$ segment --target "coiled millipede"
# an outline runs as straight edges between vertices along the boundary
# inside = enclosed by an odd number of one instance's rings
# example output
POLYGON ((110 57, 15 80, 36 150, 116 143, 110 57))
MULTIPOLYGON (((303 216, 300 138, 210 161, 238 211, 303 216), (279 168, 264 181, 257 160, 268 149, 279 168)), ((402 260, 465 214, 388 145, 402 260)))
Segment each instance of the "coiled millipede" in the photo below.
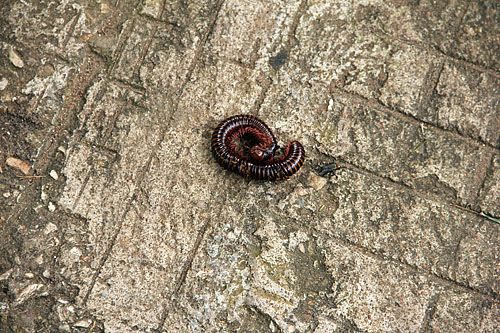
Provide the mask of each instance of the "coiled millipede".
POLYGON ((280 157, 275 155, 279 147, 272 132, 264 122, 254 116, 248 115, 235 115, 221 122, 217 127, 213 133, 211 143, 211 149, 216 160, 225 168, 241 175, 247 178, 259 180, 282 180, 287 179, 298 171, 304 163, 305 157, 305 151, 303 146, 297 141, 293 141, 288 143, 283 154, 280 157), (236 140, 246 138, 253 145, 246 149, 239 149, 236 140))

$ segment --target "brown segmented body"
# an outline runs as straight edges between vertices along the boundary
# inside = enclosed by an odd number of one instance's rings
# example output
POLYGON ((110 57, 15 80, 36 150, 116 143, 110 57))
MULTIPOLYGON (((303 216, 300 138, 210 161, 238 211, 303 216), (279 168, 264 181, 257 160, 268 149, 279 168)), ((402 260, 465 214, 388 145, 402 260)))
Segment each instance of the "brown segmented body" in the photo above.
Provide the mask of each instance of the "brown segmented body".
POLYGON ((221 122, 217 127, 213 133, 211 143, 211 149, 216 159, 222 166, 247 178, 262 180, 282 180, 287 179, 298 171, 304 163, 305 157, 305 151, 302 145, 297 141, 288 142, 284 155, 276 158, 275 153, 278 148, 275 137, 270 129, 262 120, 250 115, 235 115, 221 122), (256 144, 245 153, 236 150, 236 145, 235 140, 240 139, 245 135, 250 136, 256 144))

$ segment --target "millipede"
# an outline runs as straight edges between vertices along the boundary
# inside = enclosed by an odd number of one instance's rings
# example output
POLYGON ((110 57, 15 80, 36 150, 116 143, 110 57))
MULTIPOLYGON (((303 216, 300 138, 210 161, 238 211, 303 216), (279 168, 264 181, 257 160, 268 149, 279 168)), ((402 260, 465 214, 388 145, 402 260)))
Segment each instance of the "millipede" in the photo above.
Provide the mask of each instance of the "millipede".
POLYGON ((216 160, 225 168, 250 179, 263 180, 283 180, 287 179, 298 171, 304 163, 305 157, 305 151, 303 146, 297 141, 288 142, 282 155, 276 155, 276 152, 280 149, 272 132, 269 128, 263 121, 252 115, 235 115, 223 121, 218 125, 213 133, 211 141, 211 149, 216 160), (246 141, 248 145, 241 145, 238 148, 237 140, 246 141))

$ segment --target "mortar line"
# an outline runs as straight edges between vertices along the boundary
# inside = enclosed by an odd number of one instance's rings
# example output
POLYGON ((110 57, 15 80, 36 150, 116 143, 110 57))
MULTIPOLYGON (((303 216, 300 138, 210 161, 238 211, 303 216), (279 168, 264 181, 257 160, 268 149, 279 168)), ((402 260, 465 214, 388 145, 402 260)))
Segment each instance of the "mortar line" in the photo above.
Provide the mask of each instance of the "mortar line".
MULTIPOLYGON (((441 285, 449 286, 454 289, 466 292, 484 298, 493 303, 500 304, 500 298, 492 296, 458 282, 438 275, 430 271, 425 271, 418 267, 403 261, 399 259, 390 257, 379 253, 375 250, 371 250, 359 244, 357 244, 350 240, 337 237, 327 234, 328 238, 344 246, 352 248, 359 253, 366 256, 382 262, 389 263, 392 265, 400 265, 407 271, 411 271, 429 278, 429 280, 441 285)), ((326 235, 322 231, 321 234, 326 235)))
POLYGON ((425 333, 430 331, 430 323, 431 323, 434 316, 434 314, 436 310, 436 305, 439 301, 440 300, 442 291, 440 290, 435 293, 427 303, 427 305, 419 332, 425 333))
POLYGON ((256 63, 258 59, 259 55, 258 52, 260 48, 261 41, 261 37, 257 37, 253 44, 251 53, 250 54, 248 66, 251 69, 255 69, 256 67, 256 63))
POLYGON ((351 163, 347 161, 339 161, 340 168, 345 168, 367 176, 373 176, 379 179, 383 182, 390 185, 399 187, 402 189, 413 192, 415 194, 420 198, 429 201, 431 198, 433 203, 434 202, 451 207, 470 214, 481 218, 481 220, 488 221, 486 222, 496 226, 499 225, 480 214, 482 213, 459 205, 437 195, 430 192, 425 192, 411 187, 401 182, 396 181, 388 177, 380 175, 372 171, 356 165, 351 163))
POLYGON ((72 18, 70 21, 72 21, 70 24, 70 28, 68 29, 67 34, 65 38, 62 43, 61 47, 62 49, 66 48, 67 44, 72 36, 74 32, 79 19, 82 14, 82 12, 80 9, 72 18))
POLYGON ((36 114, 36 110, 37 110, 40 102, 45 96, 47 90, 47 86, 45 86, 41 94, 36 96, 35 99, 33 106, 29 105, 27 108, 28 111, 25 116, 21 115, 17 115, 12 112, 7 108, 6 113, 14 117, 18 118, 32 126, 36 128, 45 128, 44 123, 39 121, 37 123, 36 120, 31 118, 32 117, 28 118, 26 116, 30 114, 36 114))
POLYGON ((296 41, 297 43, 296 32, 297 28, 300 22, 300 19, 304 13, 307 5, 307 0, 302 0, 293 18, 287 37, 286 47, 288 51, 289 52, 294 45, 295 47, 296 41))
POLYGON ((435 51, 440 53, 437 53, 442 56, 452 63, 457 64, 459 64, 465 67, 471 68, 478 72, 483 73, 485 73, 494 77, 497 79, 500 79, 500 73, 495 70, 490 69, 474 63, 461 59, 453 57, 444 53, 439 52, 441 51, 435 51))
POLYGON ((136 198, 135 192, 128 200, 123 213, 114 232, 109 245, 102 256, 98 266, 92 277, 92 279, 88 289, 82 301, 83 305, 86 305, 92 291, 95 285, 97 278, 100 274, 105 263, 110 255, 115 244, 124 222, 127 215, 133 202, 136 198))
MULTIPOLYGON (((439 82, 444 66, 444 62, 442 59, 438 59, 436 64, 434 61, 430 63, 420 90, 418 99, 417 104, 417 111, 424 112, 428 105, 439 82)), ((438 118, 436 115, 436 124, 438 118)))
MULTIPOLYGON (((434 197, 434 200, 439 203, 453 207, 470 214, 480 217, 482 221, 486 221, 486 223, 490 223, 495 226, 498 225, 476 212, 466 208, 440 200, 435 200, 435 195, 428 193, 423 193, 417 190, 409 188, 408 186, 394 181, 389 178, 383 177, 348 163, 340 162, 340 165, 351 167, 353 171, 370 176, 375 176, 380 179, 385 183, 394 186, 398 186, 404 189, 408 189, 417 194, 422 199, 429 200, 429 196, 434 197)), ((414 270, 426 274, 431 275, 435 278, 458 287, 463 290, 467 290, 484 297, 491 301, 500 304, 500 300, 498 297, 494 297, 458 282, 438 275, 429 271, 422 270, 418 267, 399 260, 401 259, 387 257, 392 261, 410 267, 414 270)), ((380 256, 381 260, 387 259, 384 255, 377 253, 373 250, 364 247, 349 240, 344 240, 357 248, 362 249, 372 255, 380 256)), ((331 237, 341 240, 341 238, 335 237, 331 237)))
POLYGON ((264 80, 264 84, 262 85, 262 89, 254 103, 251 110, 254 115, 258 116, 261 109, 262 105, 264 102, 270 87, 271 87, 272 83, 273 82, 271 77, 267 76, 264 80))
MULTIPOLYGON (((125 47, 136 24, 136 17, 130 19, 129 23, 122 28, 123 33, 120 33, 119 38, 118 36, 117 46, 111 58, 113 59, 110 64, 106 70, 106 76, 114 78, 113 72, 118 64, 123 54, 125 47)), ((128 22, 126 21, 123 23, 125 24, 128 22)))
POLYGON ((491 155, 490 161, 485 173, 485 175, 478 189, 476 196, 476 202, 480 202, 484 198, 483 189, 485 189, 485 186, 486 182, 490 175, 492 175, 494 171, 494 165, 495 155, 491 155))
MULTIPOLYGON (((92 292, 98 277, 111 253, 125 219, 126 215, 130 209, 132 203, 135 199, 138 191, 145 176, 150 167, 155 150, 159 145, 163 139, 165 131, 162 131, 161 139, 162 140, 156 143, 144 167, 138 172, 137 181, 137 186, 131 196, 128 200, 122 216, 118 222, 117 229, 113 235, 109 245, 101 258, 97 267, 93 274, 92 279, 86 294, 83 300, 83 304, 86 304, 92 292)), ((117 48, 114 54, 114 58, 118 61, 120 59, 126 44, 136 24, 136 19, 132 19, 130 23, 126 28, 122 42, 117 48)), ((107 72, 108 80, 113 83, 118 82, 122 82, 118 79, 112 79, 112 72, 117 63, 115 62, 107 68, 107 72)), ((131 86, 130 84, 122 83, 127 88, 131 86)), ((82 188, 79 192, 83 192, 82 188)))
POLYGON ((254 71, 256 70, 255 65, 255 61, 252 65, 252 62, 246 63, 239 59, 235 59, 224 56, 219 56, 218 59, 221 63, 228 64, 232 64, 237 66, 243 69, 254 71))
POLYGON ((91 163, 89 170, 82 183, 78 192, 77 196, 74 201, 72 207, 72 211, 74 211, 80 200, 86 187, 87 186, 90 179, 90 177, 94 172, 94 167, 91 163))
POLYGON ((126 89, 133 92, 141 95, 145 95, 146 93, 146 89, 140 86, 130 83, 126 82, 121 79, 112 77, 106 77, 107 80, 111 83, 121 88, 126 89))
MULTIPOLYGON (((102 63, 96 56, 92 57, 93 54, 87 47, 83 62, 79 68, 81 70, 75 76, 71 83, 65 90, 65 97, 60 112, 56 115, 54 123, 56 124, 49 130, 37 155, 33 164, 32 168, 37 174, 41 174, 45 173, 52 155, 56 150, 61 138, 66 133, 67 128, 71 126, 71 120, 76 114, 77 109, 81 110, 84 104, 78 102, 82 100, 77 91, 81 91, 82 84, 85 90, 83 94, 88 90, 96 75, 101 71, 102 63), (77 105, 70 107, 73 104, 77 105)), ((12 219, 16 219, 24 210, 30 207, 29 203, 24 198, 31 197, 38 186, 42 183, 42 179, 34 179, 20 194, 21 199, 13 212, 6 218, 6 224, 12 219)))
POLYGON ((33 167, 40 174, 45 172, 48 166, 48 161, 55 150, 54 145, 58 143, 60 138, 70 125, 72 118, 78 113, 74 110, 78 108, 80 112, 85 103, 79 103, 87 93, 93 81, 95 76, 99 73, 102 63, 97 61, 98 57, 90 57, 91 52, 88 51, 83 64, 80 68, 80 72, 72 82, 71 86, 66 91, 64 103, 59 113, 57 114, 55 123, 63 125, 60 127, 56 127, 57 130, 51 129, 49 136, 44 142, 48 142, 48 144, 43 146, 40 150, 33 167), (87 76, 85 72, 89 71, 88 80, 81 82, 83 78, 87 76), (84 90, 80 89, 82 84, 84 85, 84 90), (73 103, 78 105, 71 107, 73 103))
POLYGON ((185 281, 187 274, 190 269, 195 256, 208 227, 210 226, 210 218, 208 218, 198 233, 197 237, 188 257, 188 258, 183 266, 175 287, 173 291, 173 295, 177 295, 179 292, 182 286, 185 281))
POLYGON ((155 20, 160 21, 164 13, 166 6, 166 4, 167 0, 163 0, 162 2, 161 0, 160 8, 156 17, 154 17, 155 20))
POLYGON ((79 142, 82 146, 85 145, 93 149, 92 153, 98 152, 111 158, 114 160, 121 158, 121 156, 119 152, 111 148, 105 146, 106 141, 101 144, 100 143, 92 142, 86 139, 84 139, 79 142))
MULTIPOLYGON (((301 17, 304 13, 307 2, 307 0, 302 0, 293 18, 290 26, 290 30, 287 35, 287 39, 285 43, 284 49, 288 54, 290 51, 293 46, 291 41, 296 41, 295 33, 301 17)), ((261 107, 264 102, 268 92, 273 82, 273 75, 267 75, 264 80, 264 85, 263 83, 262 89, 251 110, 253 114, 258 116, 261 107)), ((256 55, 257 53, 256 47, 261 43, 259 37, 254 44, 254 50, 256 55)), ((255 66, 255 60, 251 60, 253 66, 255 66)), ((276 74, 273 70, 272 74, 276 74)))
POLYGON ((367 98, 356 93, 350 92, 340 88, 335 87, 330 83, 329 89, 331 98, 335 98, 335 94, 353 99, 365 106, 369 107, 378 112, 387 114, 404 121, 415 125, 419 127, 423 125, 428 129, 436 133, 437 134, 461 140, 480 148, 487 150, 496 154, 500 154, 500 149, 482 141, 456 133, 444 129, 431 123, 418 119, 412 116, 390 108, 383 105, 375 99, 371 98, 367 98))
POLYGON ((150 23, 159 27, 161 27, 171 29, 179 26, 175 23, 163 20, 159 18, 153 17, 147 14, 142 13, 138 13, 137 16, 150 23))
MULTIPOLYGON (((500 79, 500 71, 483 66, 470 61, 464 60, 447 54, 442 51, 420 41, 415 39, 410 39, 384 32, 367 30, 365 27, 359 27, 371 34, 374 34, 383 40, 390 39, 390 44, 398 46, 404 45, 413 46, 420 50, 425 51, 432 55, 446 60, 452 63, 457 63, 469 68, 471 68, 479 72, 486 73, 500 79)), ((459 24, 453 34, 456 41, 456 34, 458 33, 459 27, 463 23, 463 19, 470 6, 470 0, 467 3, 467 7, 459 20, 459 24)))
MULTIPOLYGON (((98 277, 111 253, 115 244, 120 231, 123 225, 125 218, 128 213, 145 176, 150 167, 151 163, 156 151, 164 140, 166 130, 169 124, 166 124, 159 139, 154 146, 145 165, 142 169, 137 178, 137 186, 132 195, 128 200, 123 214, 118 223, 117 229, 113 235, 109 245, 100 260, 97 268, 92 277, 92 279, 86 294, 83 299, 83 304, 86 304, 92 292, 98 277)), ((214 16, 204 37, 198 46, 194 57, 188 69, 185 79, 178 92, 178 99, 173 109, 176 113, 180 100, 180 96, 182 95, 184 88, 190 79, 193 71, 198 61, 209 35, 213 30, 216 20, 223 3, 221 0, 216 8, 214 16)), ((182 286, 183 280, 182 278, 178 282, 177 290, 182 286)), ((208 227, 207 220, 205 229, 208 227)), ((185 267, 189 270, 189 266, 185 267)), ((200 237, 204 236, 202 233, 200 237)))
POLYGON ((415 40, 409 40, 399 37, 393 40, 395 45, 399 43, 406 45, 413 46, 430 54, 443 59, 451 63, 463 65, 464 67, 471 68, 476 71, 488 74, 500 80, 500 73, 496 70, 485 67, 469 61, 457 58, 453 56, 447 54, 437 49, 431 47, 427 45, 422 42, 415 40))
MULTIPOLYGON (((113 128, 114 128, 117 118, 127 104, 125 101, 116 111, 113 116, 113 122, 108 128, 103 138, 102 138, 102 143, 90 142, 86 140, 79 140, 82 145, 84 144, 91 148, 96 150, 91 150, 90 162, 88 163, 89 169, 80 188, 76 198, 72 206, 72 210, 74 211, 81 198, 86 187, 90 179, 91 175, 93 175, 95 171, 94 158, 93 153, 97 150, 108 156, 112 157, 112 162, 113 164, 120 155, 117 151, 111 149, 104 146, 111 134, 113 128)), ((99 138, 95 141, 101 141, 99 138)))
POLYGON ((447 60, 448 62, 460 64, 468 68, 471 68, 477 71, 482 73, 486 73, 497 78, 500 78, 500 71, 493 69, 465 60, 449 55, 440 50, 428 45, 421 41, 413 39, 406 39, 400 36, 393 36, 389 34, 380 32, 376 32, 370 31, 370 33, 373 33, 381 39, 386 40, 388 37, 391 38, 390 43, 397 46, 401 46, 403 45, 416 47, 418 49, 426 52, 439 58, 447 60))
POLYGON ((202 240, 207 230, 211 223, 211 219, 208 217, 206 221, 203 225, 198 233, 197 237, 189 254, 184 264, 178 277, 173 290, 168 298, 167 297, 168 301, 164 303, 163 309, 156 331, 161 332, 169 312, 167 302, 172 301, 178 294, 180 290, 186 279, 188 273, 191 268, 194 259, 196 255, 202 240))
MULTIPOLYGON (((101 131, 101 136, 96 138, 96 142, 95 146, 100 146, 106 148, 105 145, 110 137, 111 137, 112 132, 116 125, 118 118, 122 113, 124 109, 126 109, 129 105, 130 104, 126 101, 122 101, 120 100, 112 116, 110 120, 110 123, 105 130, 101 131)), ((112 152, 112 149, 106 149, 107 151, 111 150, 112 152)), ((115 153, 116 155, 120 155, 116 152, 115 153)))
MULTIPOLYGON (((199 232, 196 240, 188 258, 184 264, 175 286, 169 300, 165 301, 163 305, 163 309, 156 331, 160 333, 168 315, 168 303, 173 296, 177 295, 185 281, 186 276, 190 269, 193 260, 196 255, 199 246, 210 223, 210 219, 207 220, 199 232)), ((216 22, 225 0, 220 0, 215 7, 212 19, 198 47, 187 71, 186 77, 181 85, 177 94, 178 97, 175 103, 174 110, 175 114, 178 110, 178 106, 186 85, 190 80, 193 72, 198 62, 202 52, 209 37, 213 32, 216 22)), ((161 137, 156 146, 158 148, 160 144, 164 139, 166 131, 162 131, 161 137)), ((149 160, 152 160, 152 153, 149 160)))
POLYGON ((470 5, 470 0, 467 0, 465 9, 464 9, 459 18, 456 26, 453 32, 453 37, 455 42, 457 42, 457 36, 460 29, 463 23, 463 20, 469 9, 470 5))
POLYGON ((141 65, 146 57, 153 39, 156 34, 158 30, 158 29, 157 25, 153 25, 152 31, 149 33, 148 31, 148 37, 146 41, 142 47, 142 49, 132 71, 132 74, 131 81, 134 81, 134 76, 139 75, 138 73, 140 69, 141 65))
POLYGON ((175 109, 176 111, 180 101, 180 97, 181 97, 185 87, 190 80, 196 66, 201 56, 201 53, 210 35, 213 31, 217 19, 223 4, 225 0, 219 0, 218 4, 215 7, 215 12, 209 24, 209 26, 200 43, 196 50, 195 54, 191 63, 188 68, 186 76, 179 90, 178 98, 175 109))
MULTIPOLYGON (((205 233, 210 224, 210 219, 207 220, 198 233, 197 238, 176 282, 175 286, 169 298, 170 301, 178 294, 187 276, 202 240, 205 233)), ((189 81, 193 71, 198 61, 204 46, 215 25, 216 20, 224 2, 224 0, 222 0, 217 7, 215 15, 211 22, 210 27, 202 40, 201 45, 196 52, 195 56, 188 70, 188 74, 186 75, 186 79, 181 86, 180 91, 179 100, 185 86, 189 81)), ((254 112, 258 112, 272 83, 272 79, 268 76, 265 80, 262 90, 258 98, 254 104, 254 112)), ((161 332, 168 315, 168 307, 166 303, 165 304, 156 332, 161 332)), ((300 7, 307 1, 303 0, 300 7)), ((277 326, 278 330, 279 326, 277 326)))

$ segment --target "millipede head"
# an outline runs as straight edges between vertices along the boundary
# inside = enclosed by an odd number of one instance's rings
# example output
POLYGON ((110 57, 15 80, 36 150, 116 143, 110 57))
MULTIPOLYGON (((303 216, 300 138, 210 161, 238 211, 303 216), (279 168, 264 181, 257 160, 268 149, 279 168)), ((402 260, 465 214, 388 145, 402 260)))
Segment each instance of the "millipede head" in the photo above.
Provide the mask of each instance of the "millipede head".
POLYGON ((263 161, 271 159, 274 155, 274 149, 270 149, 269 147, 265 147, 255 146, 250 148, 249 153, 250 158, 255 161, 263 161))

